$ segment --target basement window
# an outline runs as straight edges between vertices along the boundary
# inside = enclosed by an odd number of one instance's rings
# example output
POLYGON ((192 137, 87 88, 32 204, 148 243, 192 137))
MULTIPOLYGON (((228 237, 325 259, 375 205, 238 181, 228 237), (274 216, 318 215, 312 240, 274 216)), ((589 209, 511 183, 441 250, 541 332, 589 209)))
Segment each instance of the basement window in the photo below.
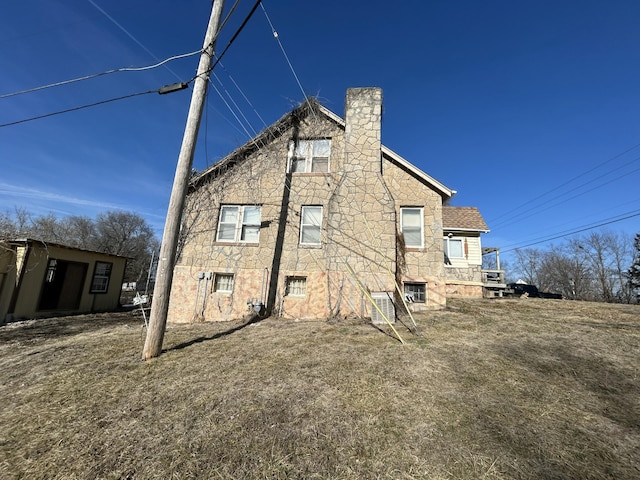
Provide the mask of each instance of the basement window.
POLYGON ((222 293, 232 293, 234 284, 234 275, 232 274, 220 273, 216 273, 214 281, 214 291, 222 293))
POLYGON ((91 284, 90 293, 106 293, 108 289, 113 263, 109 262, 96 262, 91 284))
POLYGON ((408 303, 426 303, 426 283, 404 283, 404 289, 405 301, 408 303))
POLYGON ((261 207, 253 205, 226 205, 221 207, 218 225, 217 236, 217 242, 223 242, 258 243, 261 221, 261 207))
POLYGON ((306 296, 306 277, 298 276, 290 276, 286 278, 286 286, 285 284, 286 291, 285 295, 287 296, 302 297, 306 296))
POLYGON ((331 147, 331 139, 316 139, 314 140, 299 140, 297 143, 292 141, 289 150, 289 173, 329 173, 329 162, 331 147))

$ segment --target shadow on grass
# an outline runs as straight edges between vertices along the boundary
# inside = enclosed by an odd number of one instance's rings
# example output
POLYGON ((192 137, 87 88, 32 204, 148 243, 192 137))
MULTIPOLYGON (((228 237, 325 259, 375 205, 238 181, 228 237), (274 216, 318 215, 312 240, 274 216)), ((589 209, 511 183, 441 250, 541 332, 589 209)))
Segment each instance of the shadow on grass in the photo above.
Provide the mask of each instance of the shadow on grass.
POLYGON ((55 338, 71 336, 107 328, 112 328, 127 324, 142 323, 142 317, 138 317, 134 312, 115 312, 111 313, 87 314, 59 317, 49 317, 22 321, 10 322, 0 327, 0 342, 31 342, 41 340, 50 340, 55 338))
POLYGON ((162 350, 163 353, 185 349, 185 348, 208 341, 212 341, 230 335, 251 325, 256 324, 268 317, 265 317, 255 314, 244 323, 233 327, 228 330, 224 331, 208 336, 202 336, 173 346, 162 350))

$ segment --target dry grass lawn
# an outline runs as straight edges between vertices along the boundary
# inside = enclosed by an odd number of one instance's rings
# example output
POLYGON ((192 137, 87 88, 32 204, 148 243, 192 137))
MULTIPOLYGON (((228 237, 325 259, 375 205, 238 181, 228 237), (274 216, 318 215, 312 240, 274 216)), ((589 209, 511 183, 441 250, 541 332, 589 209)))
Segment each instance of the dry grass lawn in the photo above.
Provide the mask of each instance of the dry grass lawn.
POLYGON ((132 314, 85 316, 22 322, 0 327, 0 478, 7 479, 315 479, 640 479, 640 307, 537 299, 509 300, 452 300, 447 310, 417 317, 422 336, 413 335, 400 324, 398 330, 408 344, 403 346, 387 332, 360 321, 294 322, 271 318, 249 325, 223 323, 170 327, 165 337, 165 353, 148 363, 140 360, 144 338, 142 317, 132 314))

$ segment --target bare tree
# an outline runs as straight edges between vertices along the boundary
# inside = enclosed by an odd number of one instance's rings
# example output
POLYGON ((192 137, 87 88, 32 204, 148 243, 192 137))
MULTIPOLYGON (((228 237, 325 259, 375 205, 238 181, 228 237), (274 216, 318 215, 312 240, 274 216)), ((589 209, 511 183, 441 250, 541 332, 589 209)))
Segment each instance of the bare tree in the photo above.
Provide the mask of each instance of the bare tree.
POLYGON ((630 239, 620 234, 609 231, 601 232, 594 232, 586 236, 573 239, 570 243, 575 250, 589 267, 591 278, 594 282, 594 300, 609 302, 630 302, 630 295, 626 278, 625 266, 629 264, 631 258, 630 239))
POLYGON ((102 252, 130 257, 125 275, 125 282, 139 282, 146 277, 148 270, 148 264, 151 252, 157 250, 159 243, 155 237, 151 228, 142 217, 136 214, 124 212, 107 212, 98 216, 95 223, 96 241, 96 249, 102 252))
POLYGON ((539 270, 542 264, 543 253, 539 250, 535 249, 515 249, 515 263, 514 268, 518 275, 527 283, 533 285, 538 285, 540 280, 539 275, 539 270))
POLYGON ((633 260, 631 265, 627 272, 628 283, 631 293, 636 293, 636 302, 640 297, 640 233, 635 235, 633 244, 634 250, 633 256, 633 260))

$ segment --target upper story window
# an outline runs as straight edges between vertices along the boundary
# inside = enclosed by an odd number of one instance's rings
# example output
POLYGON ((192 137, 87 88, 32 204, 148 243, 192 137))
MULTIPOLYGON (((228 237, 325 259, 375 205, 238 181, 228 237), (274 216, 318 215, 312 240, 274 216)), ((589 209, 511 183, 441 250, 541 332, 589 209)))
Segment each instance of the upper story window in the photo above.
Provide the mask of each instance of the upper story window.
POLYGON ((90 293, 107 293, 110 279, 113 263, 109 262, 101 262, 96 262, 93 276, 90 289, 90 293))
POLYGON ((322 206, 303 206, 302 208, 300 234, 300 245, 312 245, 317 246, 321 245, 322 206))
POLYGON ((329 162, 331 147, 331 139, 315 139, 313 140, 300 140, 296 143, 291 141, 289 171, 292 173, 325 173, 329 172, 329 162))
POLYGON ((454 258, 464 258, 464 250, 463 239, 457 238, 445 237, 444 240, 443 250, 444 248, 445 261, 454 258))
POLYGON ((258 243, 261 220, 261 207, 253 205, 226 205, 221 207, 218 225, 217 236, 217 241, 222 242, 258 243))
POLYGON ((405 246, 412 248, 422 248, 424 245, 424 221, 423 208, 419 207, 405 207, 401 209, 401 231, 403 235, 405 246))

